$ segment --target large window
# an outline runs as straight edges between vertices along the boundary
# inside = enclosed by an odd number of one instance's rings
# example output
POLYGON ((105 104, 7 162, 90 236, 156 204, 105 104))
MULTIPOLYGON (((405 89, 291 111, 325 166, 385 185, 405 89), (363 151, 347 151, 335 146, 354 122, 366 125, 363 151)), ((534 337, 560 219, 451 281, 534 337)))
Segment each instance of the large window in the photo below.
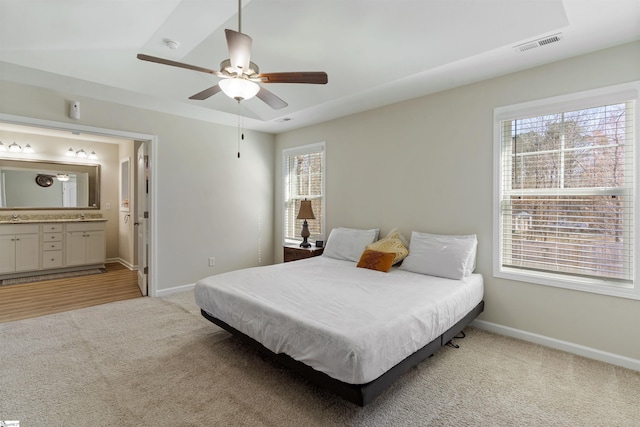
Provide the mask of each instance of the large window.
POLYGON ((496 262, 494 272, 496 276, 610 294, 640 298, 640 293, 635 285, 637 231, 635 216, 636 179, 635 174, 635 134, 637 90, 623 90, 617 89, 552 100, 529 106, 506 107, 496 110, 496 176, 497 186, 496 215, 496 262))
POLYGON ((323 237, 325 204, 324 195, 324 159, 325 143, 318 143, 310 145, 283 150, 284 194, 284 219, 283 226, 285 243, 293 243, 303 241, 300 237, 303 221, 296 219, 300 206, 300 202, 304 200, 310 200, 315 219, 307 220, 311 236, 309 238, 310 243, 323 237))

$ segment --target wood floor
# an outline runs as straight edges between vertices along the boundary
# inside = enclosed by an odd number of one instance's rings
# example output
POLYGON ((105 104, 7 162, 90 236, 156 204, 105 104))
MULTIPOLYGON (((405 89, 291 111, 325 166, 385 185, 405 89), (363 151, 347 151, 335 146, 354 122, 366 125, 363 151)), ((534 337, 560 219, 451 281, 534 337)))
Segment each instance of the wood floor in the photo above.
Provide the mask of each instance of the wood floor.
POLYGON ((0 323, 5 322, 24 319, 103 304, 142 296, 137 284, 137 272, 130 270, 119 263, 108 263, 106 267, 106 273, 29 283, 0 286, 0 323))

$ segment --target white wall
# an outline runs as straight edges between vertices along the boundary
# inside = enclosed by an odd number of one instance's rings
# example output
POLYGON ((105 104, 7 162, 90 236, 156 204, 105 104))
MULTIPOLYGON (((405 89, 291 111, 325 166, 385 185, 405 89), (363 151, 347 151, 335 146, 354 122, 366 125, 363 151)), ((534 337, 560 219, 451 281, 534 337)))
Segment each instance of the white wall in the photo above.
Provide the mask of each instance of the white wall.
MULTIPOLYGON (((136 157, 135 152, 135 143, 123 145, 119 145, 119 167, 122 160, 129 159, 129 194, 130 204, 129 211, 120 211, 120 197, 118 196, 118 202, 113 206, 119 213, 118 219, 119 237, 119 256, 124 264, 130 267, 137 266, 134 250, 134 245, 136 237, 135 233, 134 222, 136 221, 134 217, 133 201, 135 200, 135 181, 136 177, 135 172, 136 157)), ((118 184, 118 195, 120 193, 121 179, 121 174, 118 173, 119 180, 118 184)))
MULTIPOLYGON (((493 278, 492 274, 493 108, 500 106, 601 87, 640 79, 640 41, 618 47, 505 76, 278 135, 276 139, 276 189, 275 218, 282 216, 281 152, 284 148, 326 140, 326 212, 327 232, 338 226, 367 228, 380 226, 382 235, 397 226, 408 238, 412 230, 439 233, 477 234, 479 241, 477 271, 484 275, 486 310, 481 319, 501 325, 640 360, 640 341, 637 337, 640 323, 640 301, 599 295, 493 278)), ((282 261, 281 245, 282 223, 277 219, 274 224, 276 260, 282 261)))
MULTIPOLYGON (((160 291, 190 284, 205 276, 239 268, 271 263, 273 259, 273 234, 270 226, 273 222, 274 139, 272 135, 256 132, 245 132, 241 159, 237 158, 237 129, 83 97, 76 91, 81 91, 81 86, 64 88, 74 92, 55 91, 3 81, 0 85, 0 113, 158 136, 152 155, 157 159, 157 169, 150 172, 156 176, 157 211, 150 214, 157 231, 157 239, 151 243, 157 250, 156 277, 150 277, 160 291), (67 118, 68 100, 80 100, 83 114, 78 122, 67 118), (216 267, 210 268, 207 263, 209 257, 216 257, 216 267)), ((103 169, 103 178, 118 183, 118 170, 112 171, 103 169)), ((111 207, 116 213, 118 193, 111 207)))

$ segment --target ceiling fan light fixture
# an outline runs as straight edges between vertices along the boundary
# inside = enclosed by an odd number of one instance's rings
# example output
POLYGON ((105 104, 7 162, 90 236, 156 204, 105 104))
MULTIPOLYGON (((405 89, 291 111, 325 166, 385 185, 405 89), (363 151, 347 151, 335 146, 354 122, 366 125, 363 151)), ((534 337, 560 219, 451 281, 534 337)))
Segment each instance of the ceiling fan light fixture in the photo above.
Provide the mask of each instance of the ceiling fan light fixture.
POLYGON ((260 86, 253 82, 245 79, 237 78, 230 78, 226 79, 223 79, 218 83, 223 92, 229 97, 238 101, 251 99, 259 92, 260 86))

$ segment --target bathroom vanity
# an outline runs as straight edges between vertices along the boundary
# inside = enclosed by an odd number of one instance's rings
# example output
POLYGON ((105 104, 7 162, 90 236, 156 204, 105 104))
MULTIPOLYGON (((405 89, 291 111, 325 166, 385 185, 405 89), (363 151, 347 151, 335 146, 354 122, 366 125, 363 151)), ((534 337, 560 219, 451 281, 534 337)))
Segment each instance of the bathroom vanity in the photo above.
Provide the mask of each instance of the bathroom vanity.
POLYGON ((44 219, 15 219, 0 220, 0 279, 99 268, 104 268, 106 256, 105 219, 99 218, 46 218, 44 219))

